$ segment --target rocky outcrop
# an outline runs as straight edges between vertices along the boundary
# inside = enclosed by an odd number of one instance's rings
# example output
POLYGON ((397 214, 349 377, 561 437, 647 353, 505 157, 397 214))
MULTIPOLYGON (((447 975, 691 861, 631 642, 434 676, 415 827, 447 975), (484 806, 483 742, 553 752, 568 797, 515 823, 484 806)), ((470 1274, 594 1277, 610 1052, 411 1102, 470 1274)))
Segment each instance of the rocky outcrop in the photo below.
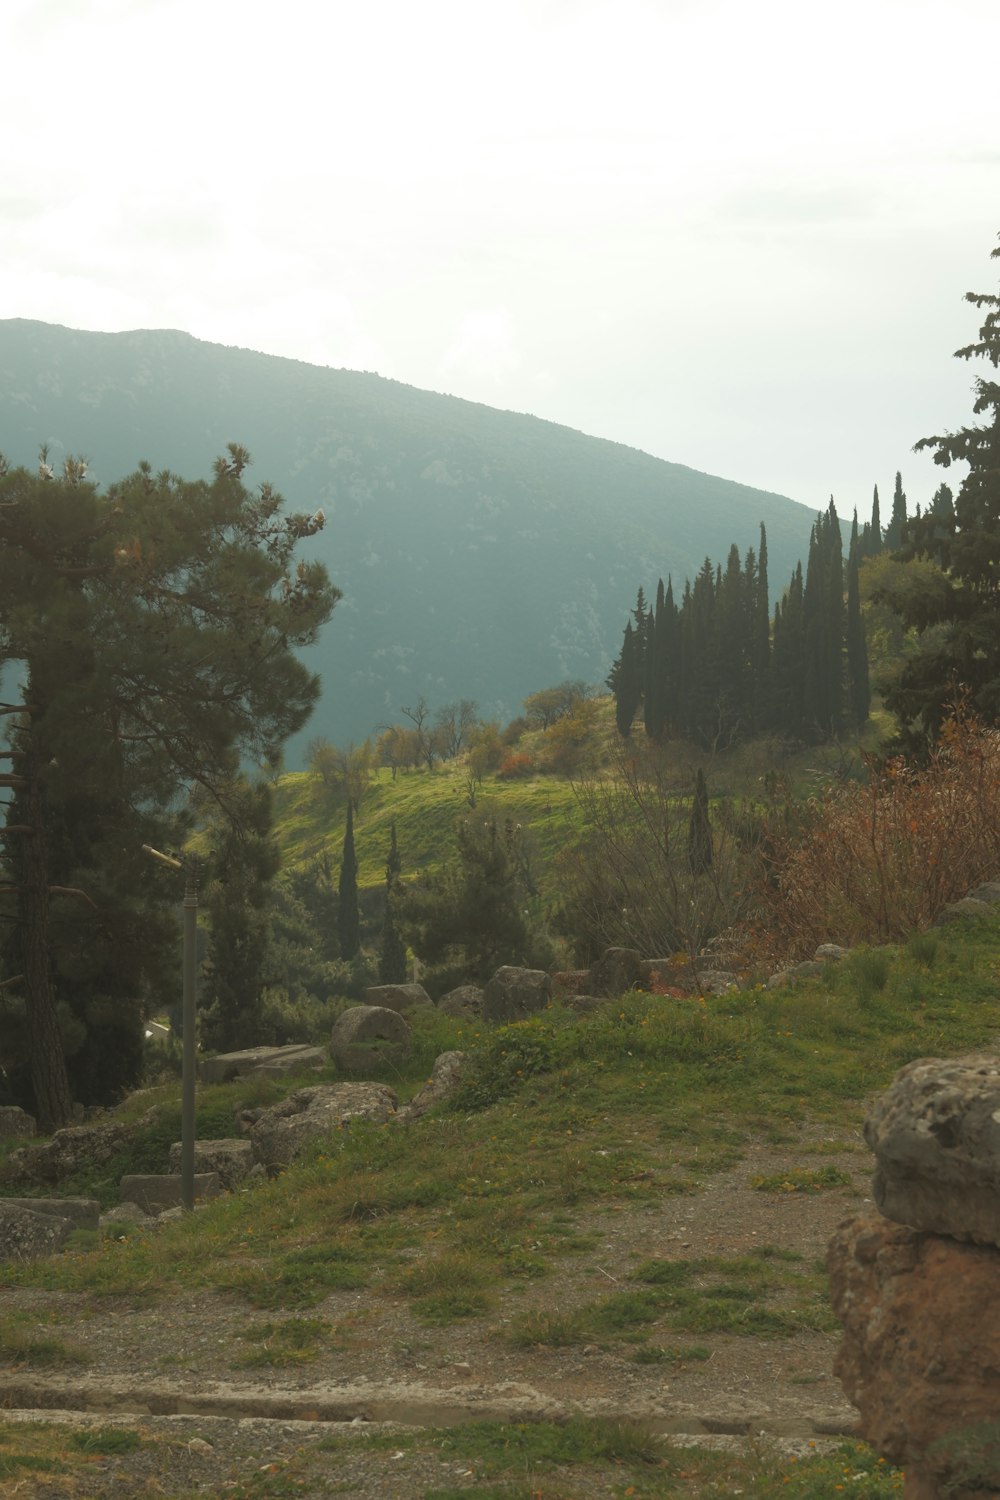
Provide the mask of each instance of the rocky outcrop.
POLYGON ((399 1064, 410 1050, 411 1030, 405 1019, 396 1010, 374 1006, 356 1006, 345 1011, 334 1024, 331 1034, 330 1052, 332 1061, 339 1070, 356 1074, 379 1070, 388 1063, 399 1064))
POLYGON ((366 1003, 370 1006, 387 1008, 403 1014, 415 1008, 433 1005, 431 998, 423 986, 418 983, 403 983, 368 987, 365 992, 366 1003))
POLYGON ((512 966, 504 966, 498 969, 486 986, 483 997, 482 1016, 484 1021, 494 1024, 507 1024, 523 1019, 544 1009, 551 998, 552 984, 550 975, 545 971, 512 966))
POLYGON ((0 1140, 23 1137, 30 1137, 35 1134, 36 1122, 34 1118, 18 1106, 0 1106, 0 1140))
POLYGON ((1000 1484, 1000 1452, 994 1439, 1000 1406, 1000 1312, 995 1291, 1000 1284, 1000 1251, 925 1233, 872 1216, 848 1221, 838 1229, 828 1252, 831 1298, 845 1334, 833 1368, 861 1414, 860 1433, 883 1457, 906 1468, 906 1500, 996 1494, 1000 1484), (993 1459, 977 1430, 986 1424, 993 1428, 993 1459))
POLYGON ((137 1126, 142 1127, 155 1119, 155 1111, 150 1110, 138 1122, 104 1121, 86 1126, 72 1126, 59 1130, 46 1143, 21 1148, 11 1153, 4 1167, 4 1180, 9 1186, 55 1185, 65 1178, 106 1163, 129 1142, 137 1126))
POLYGON ((398 1101, 394 1091, 384 1084, 363 1082, 346 1082, 330 1085, 317 1085, 299 1090, 259 1115, 249 1132, 254 1158, 272 1173, 288 1165, 306 1146, 359 1120, 367 1120, 382 1124, 396 1112, 398 1101))
POLYGON ((875 1105, 865 1127, 865 1138, 876 1157, 873 1190, 876 1205, 888 1219, 920 1229, 1000 1246, 1000 1058, 973 1054, 951 1060, 919 1059, 905 1066, 875 1105))
MULTIPOLYGON (((196 1173, 216 1173, 223 1191, 232 1191, 247 1177, 254 1164, 253 1149, 250 1141, 243 1137, 198 1140, 194 1141, 194 1167, 196 1173)), ((171 1173, 181 1172, 182 1142, 176 1142, 170 1146, 169 1163, 171 1173)))
POLYGON ((22 1208, 35 1213, 66 1219, 72 1229, 98 1229, 100 1217, 100 1205, 97 1199, 82 1197, 31 1197, 27 1198, 6 1198, 0 1201, 6 1204, 22 1208))

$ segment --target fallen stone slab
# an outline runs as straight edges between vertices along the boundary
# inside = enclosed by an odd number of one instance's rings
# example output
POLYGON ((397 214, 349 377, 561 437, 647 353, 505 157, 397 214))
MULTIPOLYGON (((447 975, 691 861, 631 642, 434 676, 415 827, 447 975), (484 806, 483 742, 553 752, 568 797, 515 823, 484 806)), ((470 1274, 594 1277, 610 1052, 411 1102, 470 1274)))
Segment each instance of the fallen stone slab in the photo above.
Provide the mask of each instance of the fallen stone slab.
POLYGON ((27 1209, 30 1211, 68 1220, 72 1229, 98 1229, 100 1219, 100 1205, 97 1199, 82 1197, 32 1197, 28 1198, 7 1198, 2 1201, 27 1209))
MULTIPOLYGON (((196 1173, 217 1173, 223 1190, 232 1191, 247 1177, 254 1163, 252 1143, 244 1137, 196 1140, 194 1144, 194 1168, 196 1173)), ((182 1163, 182 1142, 171 1144, 169 1155, 169 1165, 171 1173, 180 1173, 182 1163)))
POLYGON ((1000 1058, 979 1053, 946 1060, 923 1057, 903 1067, 875 1104, 863 1130, 877 1161, 872 1196, 886 1218, 915 1228, 1000 1246, 1000 1058))
POLYGON ((381 1006, 356 1006, 345 1011, 335 1022, 331 1032, 330 1053, 334 1065, 341 1071, 357 1074, 380 1070, 389 1063, 399 1065, 410 1050, 412 1034, 409 1025, 398 1011, 381 1006))
POLYGON ((0 1199, 0 1260, 22 1261, 51 1255, 62 1247, 72 1228, 68 1219, 28 1209, 5 1199, 0 1199))
POLYGON ((200 1060, 198 1066, 199 1077, 203 1083, 223 1083, 242 1077, 257 1076, 279 1078, 298 1071, 317 1070, 327 1066, 328 1059, 323 1048, 302 1044, 291 1044, 284 1046, 251 1048, 218 1055, 200 1060))
MULTIPOLYGON (((182 1178, 180 1173, 165 1174, 128 1174, 122 1177, 120 1183, 120 1199, 123 1204, 135 1204, 147 1214, 157 1216, 167 1210, 182 1206, 182 1178)), ((221 1191, 221 1185, 218 1173, 194 1174, 194 1198, 202 1201, 218 1197, 221 1191)))
POLYGON ((484 993, 483 989, 474 985, 461 985, 450 991, 439 1000, 437 1008, 441 1013, 460 1019, 474 1021, 480 1020, 482 1016, 484 993))

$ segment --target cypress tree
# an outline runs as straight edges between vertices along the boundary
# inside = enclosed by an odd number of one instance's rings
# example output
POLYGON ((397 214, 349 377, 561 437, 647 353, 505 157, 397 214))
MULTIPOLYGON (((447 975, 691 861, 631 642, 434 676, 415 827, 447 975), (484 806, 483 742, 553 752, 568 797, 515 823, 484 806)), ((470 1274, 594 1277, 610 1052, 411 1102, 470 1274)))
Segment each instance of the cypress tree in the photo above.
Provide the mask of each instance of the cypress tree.
POLYGON ((884 550, 891 552, 898 551, 904 544, 907 522, 906 496, 902 488, 901 474, 898 470, 896 474, 892 509, 889 524, 886 529, 884 537, 884 550))
POLYGON ((379 956, 378 975, 381 984, 405 984, 407 975, 406 948, 396 922, 396 890, 401 870, 401 859, 398 851, 396 825, 394 820, 391 824, 391 841, 385 869, 386 885, 385 908, 379 956))
POLYGON ((849 696, 852 717, 859 727, 867 721, 870 709, 869 667, 864 620, 861 612, 859 582, 860 548, 857 513, 855 509, 849 551, 846 620, 846 650, 849 696))
POLYGON ((360 923, 357 884, 357 862, 354 843, 353 826, 353 801, 348 799, 346 824, 338 889, 338 929, 341 957, 346 960, 354 959, 360 948, 360 923))
POLYGON ((756 591, 752 600, 751 647, 752 696, 754 726, 758 731, 768 724, 770 717, 770 616, 767 543, 765 525, 760 523, 760 545, 757 563, 756 591))

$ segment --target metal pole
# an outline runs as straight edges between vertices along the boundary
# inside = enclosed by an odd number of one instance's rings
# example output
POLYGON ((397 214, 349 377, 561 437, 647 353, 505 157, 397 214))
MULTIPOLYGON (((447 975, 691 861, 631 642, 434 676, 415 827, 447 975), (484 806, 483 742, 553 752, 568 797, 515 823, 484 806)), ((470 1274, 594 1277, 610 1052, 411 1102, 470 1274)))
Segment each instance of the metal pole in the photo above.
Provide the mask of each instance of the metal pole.
POLYGON ((186 876, 186 887, 183 905, 184 919, 183 991, 182 1108, 181 1192, 184 1210, 191 1211, 194 1206, 195 1087, 196 1075, 196 1022, 197 970, 196 963, 198 888, 196 872, 188 865, 186 876))
POLYGON ((190 859, 182 861, 144 844, 143 849, 152 857, 171 868, 185 870, 186 880, 183 905, 182 1092, 181 1172, 181 1193, 183 1209, 191 1212, 194 1207, 194 1160, 195 1126, 197 961, 198 870, 196 862, 190 859))

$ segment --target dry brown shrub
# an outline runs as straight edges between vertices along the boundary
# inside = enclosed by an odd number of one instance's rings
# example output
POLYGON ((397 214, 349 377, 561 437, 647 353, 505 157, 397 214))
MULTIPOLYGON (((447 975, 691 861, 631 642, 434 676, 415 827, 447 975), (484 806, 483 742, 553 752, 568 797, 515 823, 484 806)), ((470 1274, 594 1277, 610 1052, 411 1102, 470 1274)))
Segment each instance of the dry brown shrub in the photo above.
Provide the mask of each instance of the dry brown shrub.
POLYGON ((977 883, 1000 876, 1000 732, 960 718, 945 725, 939 743, 925 766, 913 767, 900 757, 879 766, 869 764, 867 784, 838 784, 809 801, 801 827, 795 833, 771 829, 765 923, 773 948, 798 955, 811 954, 819 943, 834 941, 847 944, 891 942, 930 926, 944 905, 962 897, 977 883))

